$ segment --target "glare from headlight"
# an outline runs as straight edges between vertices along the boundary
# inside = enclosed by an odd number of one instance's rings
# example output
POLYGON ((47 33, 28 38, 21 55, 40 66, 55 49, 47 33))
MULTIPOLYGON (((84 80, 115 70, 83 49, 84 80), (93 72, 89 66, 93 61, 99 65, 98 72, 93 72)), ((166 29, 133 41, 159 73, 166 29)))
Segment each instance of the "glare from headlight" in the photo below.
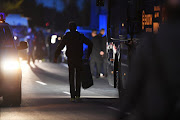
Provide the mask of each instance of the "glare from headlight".
POLYGON ((20 65, 18 61, 16 60, 6 60, 8 61, 4 61, 2 64, 2 68, 5 70, 16 70, 20 68, 20 65))

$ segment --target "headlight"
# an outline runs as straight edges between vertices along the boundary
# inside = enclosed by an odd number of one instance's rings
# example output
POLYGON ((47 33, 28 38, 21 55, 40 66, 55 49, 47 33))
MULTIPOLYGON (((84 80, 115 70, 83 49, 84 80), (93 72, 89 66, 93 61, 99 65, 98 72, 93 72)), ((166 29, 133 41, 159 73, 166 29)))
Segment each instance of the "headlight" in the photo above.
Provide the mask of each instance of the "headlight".
POLYGON ((7 60, 3 62, 2 63, 2 68, 5 70, 16 70, 20 68, 20 64, 19 63, 17 60, 7 60))

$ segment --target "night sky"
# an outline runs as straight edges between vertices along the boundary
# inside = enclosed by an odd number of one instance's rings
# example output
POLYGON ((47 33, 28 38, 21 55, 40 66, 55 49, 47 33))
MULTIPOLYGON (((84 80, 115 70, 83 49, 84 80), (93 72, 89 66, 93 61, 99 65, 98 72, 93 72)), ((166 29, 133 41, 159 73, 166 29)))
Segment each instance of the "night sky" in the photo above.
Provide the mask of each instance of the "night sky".
MULTIPOLYGON (((42 4, 45 6, 43 7, 56 8, 57 11, 62 12, 64 9, 65 8, 65 4, 68 4, 68 2, 70 0, 66 0, 66 3, 63 2, 63 0, 36 0, 38 4, 42 4)), ((78 6, 79 10, 82 10, 82 6, 83 8, 82 3, 83 5, 84 0, 77 0, 77 4, 76 5, 78 6)))

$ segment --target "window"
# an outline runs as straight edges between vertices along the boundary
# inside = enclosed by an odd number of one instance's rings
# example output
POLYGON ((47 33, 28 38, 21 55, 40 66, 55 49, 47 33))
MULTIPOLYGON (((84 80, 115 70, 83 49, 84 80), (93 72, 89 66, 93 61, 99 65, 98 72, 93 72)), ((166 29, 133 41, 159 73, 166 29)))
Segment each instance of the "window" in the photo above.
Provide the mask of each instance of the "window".
POLYGON ((152 32, 152 28, 146 28, 146 32, 152 32))
POLYGON ((160 11, 160 6, 154 6, 154 11, 160 11))
POLYGON ((158 32, 159 28, 159 24, 160 23, 157 22, 153 23, 153 32, 156 33, 158 32))
POLYGON ((154 17, 154 18, 158 18, 159 16, 159 12, 155 12, 154 17))

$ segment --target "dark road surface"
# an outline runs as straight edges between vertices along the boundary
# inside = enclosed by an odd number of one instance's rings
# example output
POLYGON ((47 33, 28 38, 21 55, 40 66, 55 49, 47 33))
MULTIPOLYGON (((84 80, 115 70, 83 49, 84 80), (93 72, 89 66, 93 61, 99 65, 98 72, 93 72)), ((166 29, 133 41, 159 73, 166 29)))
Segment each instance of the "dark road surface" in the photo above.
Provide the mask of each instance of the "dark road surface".
MULTIPOLYGON (((103 78, 98 79, 94 79, 94 86, 87 90, 82 90, 82 102, 78 103, 74 103, 70 102, 68 78, 68 70, 66 64, 59 64, 45 63, 47 62, 41 63, 36 63, 36 66, 31 64, 31 67, 28 66, 24 60, 21 64, 22 66, 23 75, 22 86, 22 103, 21 107, 7 108, 0 108, 0 120, 117 120, 118 108, 117 103, 117 97, 118 95, 117 90, 110 86, 109 85, 107 79, 103 78)), ((0 101, 2 101, 1 97, 0 101)))

